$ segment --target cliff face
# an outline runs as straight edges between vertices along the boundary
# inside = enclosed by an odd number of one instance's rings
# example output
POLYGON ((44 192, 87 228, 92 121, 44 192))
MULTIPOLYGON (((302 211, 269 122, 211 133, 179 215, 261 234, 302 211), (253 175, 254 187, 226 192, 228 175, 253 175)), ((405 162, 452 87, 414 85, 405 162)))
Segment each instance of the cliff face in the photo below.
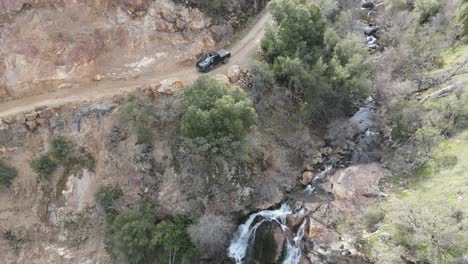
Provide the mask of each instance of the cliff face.
POLYGON ((94 0, 72 1, 20 1, 2 0, 0 6, 0 100, 5 100, 40 94, 65 88, 77 88, 79 83, 103 79, 130 78, 146 73, 154 74, 175 71, 179 65, 191 63, 201 53, 215 48, 216 44, 214 39, 228 41, 232 32, 227 24, 217 26, 213 34, 211 19, 196 8, 175 4, 169 0, 145 1, 126 1, 94 0))

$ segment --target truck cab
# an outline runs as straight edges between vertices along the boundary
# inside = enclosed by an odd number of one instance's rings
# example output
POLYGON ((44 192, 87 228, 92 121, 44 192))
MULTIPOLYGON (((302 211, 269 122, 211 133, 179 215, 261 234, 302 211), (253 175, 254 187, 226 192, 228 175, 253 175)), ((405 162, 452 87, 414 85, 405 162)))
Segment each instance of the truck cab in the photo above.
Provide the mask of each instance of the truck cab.
POLYGON ((221 50, 217 52, 211 52, 207 53, 204 57, 197 62, 196 67, 200 72, 208 72, 218 66, 222 64, 226 64, 231 56, 230 52, 224 49, 221 50))

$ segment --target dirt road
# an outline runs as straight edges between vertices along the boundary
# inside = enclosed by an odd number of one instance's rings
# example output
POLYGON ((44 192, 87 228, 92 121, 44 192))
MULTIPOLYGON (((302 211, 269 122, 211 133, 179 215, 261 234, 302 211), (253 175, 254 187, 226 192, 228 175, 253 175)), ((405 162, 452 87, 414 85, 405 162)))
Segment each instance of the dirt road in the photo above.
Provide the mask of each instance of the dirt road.
MULTIPOLYGON (((24 112, 32 111, 36 108, 45 106, 52 107, 68 104, 92 101, 128 93, 146 84, 169 79, 177 79, 189 83, 193 82, 200 74, 195 69, 195 67, 179 66, 175 71, 164 73, 149 73, 142 75, 135 79, 127 80, 105 80, 81 85, 72 89, 64 89, 51 93, 28 97, 0 104, 0 117, 8 116, 24 112)), ((257 23, 250 29, 248 33, 231 48, 232 57, 229 63, 220 67, 208 74, 213 74, 226 73, 229 66, 236 64, 247 64, 254 54, 258 46, 260 39, 263 37, 266 24, 271 20, 271 15, 264 11, 257 23)))

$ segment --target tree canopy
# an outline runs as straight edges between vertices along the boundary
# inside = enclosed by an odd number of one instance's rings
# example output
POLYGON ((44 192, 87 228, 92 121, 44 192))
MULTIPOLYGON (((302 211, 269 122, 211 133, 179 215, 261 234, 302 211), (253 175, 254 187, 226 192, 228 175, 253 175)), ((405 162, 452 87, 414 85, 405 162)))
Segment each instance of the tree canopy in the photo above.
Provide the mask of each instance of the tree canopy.
POLYGON ((193 139, 202 138, 215 145, 224 142, 228 143, 241 140, 246 136, 248 129, 254 125, 257 117, 251 101, 243 90, 234 86, 228 87, 220 81, 210 77, 204 76, 199 78, 189 87, 183 93, 182 106, 184 110, 181 125, 181 132, 184 137, 193 139))

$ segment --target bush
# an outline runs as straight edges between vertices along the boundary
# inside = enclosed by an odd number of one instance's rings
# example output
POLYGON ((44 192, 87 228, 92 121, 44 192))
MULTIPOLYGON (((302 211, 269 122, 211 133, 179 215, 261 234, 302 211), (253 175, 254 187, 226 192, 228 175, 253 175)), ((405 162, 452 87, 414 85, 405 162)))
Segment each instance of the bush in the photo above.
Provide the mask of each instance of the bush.
POLYGON ((49 152, 52 158, 62 161, 67 159, 69 154, 71 153, 71 150, 72 146, 65 137, 61 136, 54 138, 51 143, 50 146, 49 152))
POLYGON ((8 187, 10 186, 14 179, 17 175, 17 171, 16 168, 9 166, 1 160, 0 161, 0 185, 2 185, 8 187))
POLYGON ((196 254, 195 248, 191 242, 186 229, 195 221, 192 217, 182 216, 176 216, 171 219, 160 222, 159 223, 154 209, 145 204, 129 209, 125 210, 118 214, 110 224, 110 237, 108 241, 108 251, 117 263, 141 264, 152 263, 165 263, 169 258, 169 263, 181 263, 185 264, 194 263, 194 258, 196 254))
POLYGON ((96 202, 101 206, 107 211, 112 207, 116 200, 118 200, 123 194, 122 190, 118 187, 100 186, 96 192, 95 195, 96 202))
POLYGON ((46 178, 52 174, 56 169, 57 167, 57 163, 51 159, 48 155, 45 154, 38 157, 33 160, 31 166, 34 172, 35 172, 42 177, 46 177, 46 178))
POLYGON ((115 259, 117 263, 139 264, 150 263, 154 263, 156 255, 158 241, 154 238, 156 231, 156 216, 153 209, 145 205, 141 205, 134 208, 125 210, 116 216, 112 223, 110 228, 111 234, 110 240, 108 242, 108 251, 115 259))
POLYGON ((421 25, 429 21, 429 19, 437 14, 440 10, 442 6, 439 0, 415 0, 415 11, 418 15, 418 21, 421 25))
POLYGON ((464 36, 468 36, 468 0, 462 0, 461 3, 461 7, 460 20, 462 24, 463 34, 464 36))
POLYGON ((363 217, 365 226, 368 230, 372 231, 378 223, 382 222, 385 216, 385 213, 381 208, 377 207, 370 207, 365 210, 363 217))
POLYGON ((120 123, 130 126, 133 130, 137 137, 137 144, 151 144, 153 137, 153 128, 156 122, 156 119, 151 102, 150 102, 149 98, 134 95, 130 95, 125 103, 120 107, 119 112, 119 119, 120 123))
POLYGON ((248 129, 252 127, 256 121, 256 113, 251 101, 243 91, 237 87, 227 87, 220 81, 210 77, 204 76, 199 78, 189 87, 183 91, 182 106, 185 110, 182 117, 181 126, 181 132, 184 137, 195 139, 204 139, 212 146, 226 146, 235 141, 240 141, 246 136, 248 129))
POLYGON ((189 228, 189 233, 192 240, 196 245, 199 251, 202 252, 204 257, 209 259, 218 260, 223 258, 228 247, 234 231, 235 226, 230 219, 224 216, 210 214, 206 214, 199 219, 196 223, 189 228))

